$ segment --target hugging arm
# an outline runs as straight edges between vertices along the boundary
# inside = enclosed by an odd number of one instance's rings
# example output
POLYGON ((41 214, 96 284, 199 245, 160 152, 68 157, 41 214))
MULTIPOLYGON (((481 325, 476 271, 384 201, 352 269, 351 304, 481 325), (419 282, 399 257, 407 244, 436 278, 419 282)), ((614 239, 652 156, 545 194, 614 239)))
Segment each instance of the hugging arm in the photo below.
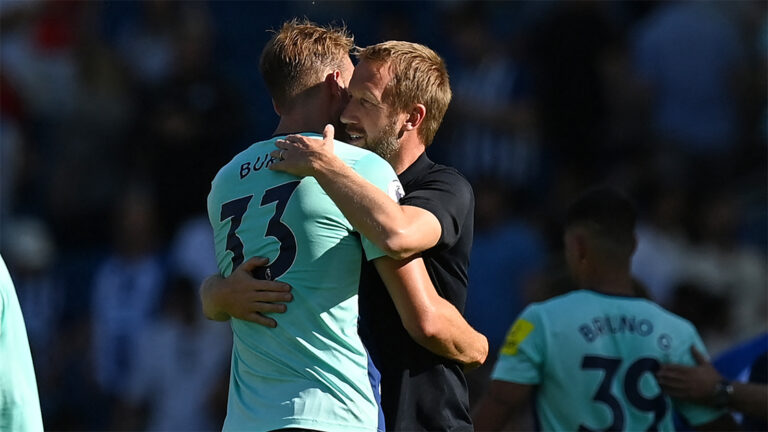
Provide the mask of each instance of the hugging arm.
POLYGON ((277 321, 263 314, 267 313, 284 313, 288 307, 280 302, 288 302, 292 300, 291 289, 290 285, 276 281, 257 280, 252 273, 255 268, 266 265, 269 261, 265 258, 255 257, 240 264, 229 276, 225 278, 218 274, 211 275, 201 284, 200 293, 203 312, 208 319, 219 321, 226 321, 233 317, 239 319, 253 322, 268 327, 277 327, 277 321))
POLYGON ((306 137, 299 135, 291 135, 277 142, 278 149, 271 153, 277 160, 268 167, 272 170, 282 171, 301 176, 313 176, 328 195, 356 229, 389 256, 396 259, 403 259, 430 248, 437 244, 441 235, 441 226, 437 218, 427 210, 415 206, 399 205, 388 194, 365 179, 333 153, 333 126, 329 125, 324 130, 323 139, 306 137), (282 151, 285 160, 279 160, 282 151))
POLYGON ((486 337, 472 328, 466 321, 456 307, 438 294, 435 289, 420 257, 414 257, 400 261, 385 256, 375 259, 374 263, 391 296, 406 330, 415 341, 437 355, 452 359, 470 368, 478 367, 485 361, 489 349, 486 337))

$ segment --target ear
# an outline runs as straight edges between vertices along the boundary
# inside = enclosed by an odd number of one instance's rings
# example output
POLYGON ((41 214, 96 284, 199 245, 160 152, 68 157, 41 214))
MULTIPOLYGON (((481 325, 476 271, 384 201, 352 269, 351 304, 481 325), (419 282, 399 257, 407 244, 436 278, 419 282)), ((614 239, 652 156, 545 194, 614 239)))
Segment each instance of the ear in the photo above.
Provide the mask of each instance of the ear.
POLYGON ((280 118, 281 114, 280 110, 276 102, 273 97, 272 102, 272 104, 274 112, 275 112, 280 118))
POLYGON ((574 248, 578 262, 583 262, 587 259, 588 253, 588 241, 586 237, 581 233, 576 232, 573 237, 574 248))
POLYGON ((415 104, 409 113, 404 125, 405 130, 408 131, 417 129, 420 126, 424 119, 426 114, 426 107, 422 104, 415 104))
POLYGON ((335 70, 327 74, 324 80, 325 87, 327 88, 331 95, 337 97, 341 96, 343 87, 341 83, 341 71, 335 70))

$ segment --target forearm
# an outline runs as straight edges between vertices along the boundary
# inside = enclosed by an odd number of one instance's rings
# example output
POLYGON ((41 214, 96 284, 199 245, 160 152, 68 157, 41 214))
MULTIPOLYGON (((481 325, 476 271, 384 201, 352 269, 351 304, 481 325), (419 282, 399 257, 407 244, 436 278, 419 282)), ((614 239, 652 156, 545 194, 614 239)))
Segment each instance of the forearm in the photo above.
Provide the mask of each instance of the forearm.
POLYGON ((439 231, 436 237, 406 213, 403 208, 386 193, 366 180, 338 158, 334 156, 324 158, 314 165, 314 176, 320 185, 354 227, 363 235, 392 258, 403 259, 434 246, 439 238, 439 231))
POLYGON ((434 306, 433 313, 427 316, 421 326, 422 330, 416 333, 417 342, 437 355, 452 359, 469 367, 479 367, 487 357, 489 348, 486 337, 471 327, 457 309, 449 302, 441 297, 436 295, 432 302, 434 306))
POLYGON ((208 319, 216 321, 226 321, 230 319, 230 315, 223 311, 222 306, 217 295, 216 284, 225 279, 219 275, 212 275, 205 279, 202 284, 200 290, 200 295, 203 313, 208 319))
POLYGON ((468 324, 460 313, 450 302, 438 295, 427 273, 422 258, 416 258, 400 261, 387 257, 379 257, 374 263, 394 303, 405 329, 414 340, 435 354, 451 359, 471 367, 478 366, 484 362, 488 352, 487 339, 468 324))
POLYGON ((734 391, 727 406, 733 410, 752 417, 768 420, 768 386, 763 384, 732 382, 734 391))

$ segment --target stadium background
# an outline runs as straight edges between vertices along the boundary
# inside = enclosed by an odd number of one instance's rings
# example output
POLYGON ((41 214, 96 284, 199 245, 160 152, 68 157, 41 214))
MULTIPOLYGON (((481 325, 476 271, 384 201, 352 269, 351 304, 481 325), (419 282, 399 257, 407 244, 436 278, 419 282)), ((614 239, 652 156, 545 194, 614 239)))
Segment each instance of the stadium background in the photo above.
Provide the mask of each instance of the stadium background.
MULTIPOLYGON (((318 23, 345 23, 362 46, 388 39, 411 40, 429 45, 446 59, 455 96, 429 156, 457 167, 471 180, 478 200, 467 315, 497 351, 508 325, 525 304, 564 290, 559 224, 568 202, 589 184, 606 183, 626 190, 640 209, 639 246, 632 270, 654 299, 695 323, 713 354, 766 330, 766 195, 768 20, 765 1, 695 2, 318 2, 2 1, 0 8, 0 250, 13 276, 26 319, 47 430, 184 430, 219 428, 225 409, 230 339, 228 325, 202 320, 196 290, 201 278, 215 271, 204 204, 210 180, 220 166, 252 142, 271 135, 277 120, 258 72, 258 56, 272 29, 288 18, 305 16, 318 23)), ((486 368, 470 375, 473 401, 484 388, 486 368)))

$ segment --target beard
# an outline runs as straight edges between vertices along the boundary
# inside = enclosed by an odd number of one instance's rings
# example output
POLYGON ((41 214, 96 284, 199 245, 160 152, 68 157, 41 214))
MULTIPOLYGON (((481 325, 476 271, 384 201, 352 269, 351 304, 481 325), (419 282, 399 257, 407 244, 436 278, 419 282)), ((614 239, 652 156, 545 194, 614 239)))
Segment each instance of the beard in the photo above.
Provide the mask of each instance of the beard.
POLYGON ((366 141, 365 148, 375 153, 389 162, 391 156, 399 149, 399 134, 396 125, 396 120, 393 119, 393 121, 384 127, 378 135, 374 137, 370 137, 366 141))

